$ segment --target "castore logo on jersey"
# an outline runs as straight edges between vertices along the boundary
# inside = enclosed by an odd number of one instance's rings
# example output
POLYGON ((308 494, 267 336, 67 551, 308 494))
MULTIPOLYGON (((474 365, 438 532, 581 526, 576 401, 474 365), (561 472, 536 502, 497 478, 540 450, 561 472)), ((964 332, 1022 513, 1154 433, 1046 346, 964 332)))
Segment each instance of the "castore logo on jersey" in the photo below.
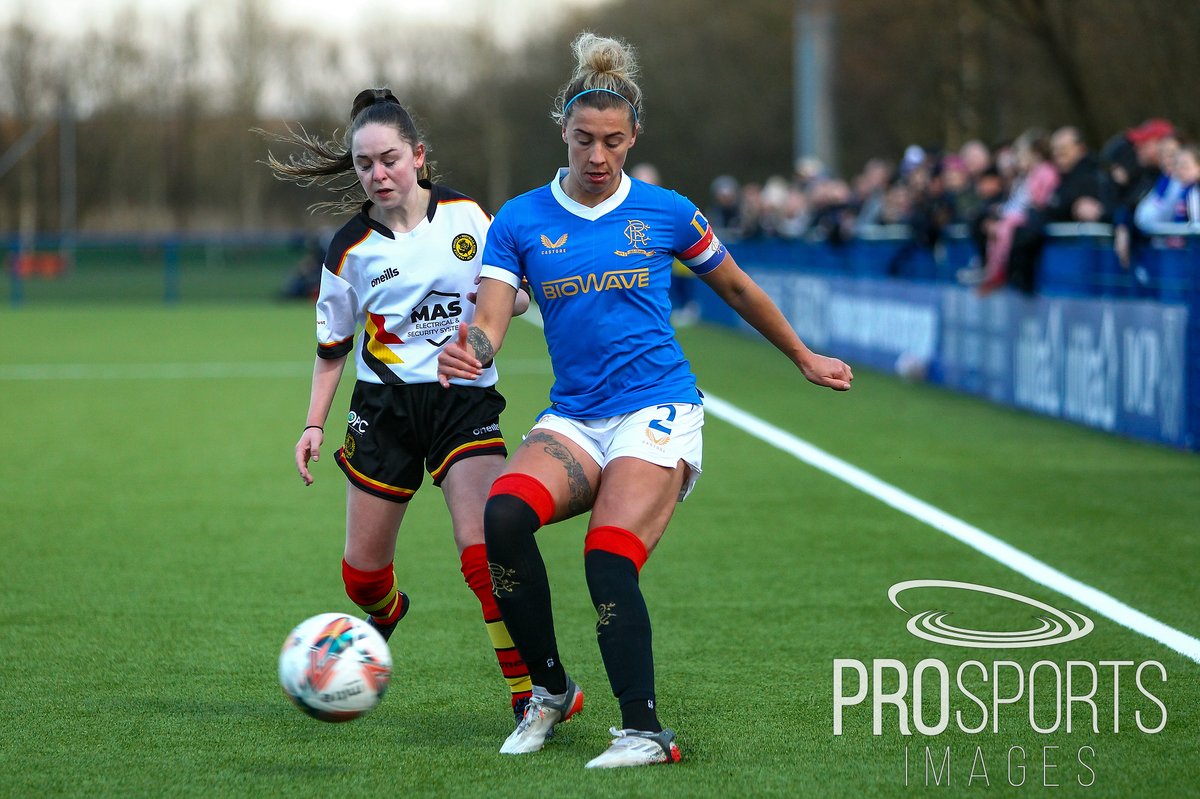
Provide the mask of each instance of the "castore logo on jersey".
POLYGON ((546 234, 540 234, 540 241, 546 249, 542 250, 542 255, 565 253, 565 244, 568 238, 568 234, 564 233, 557 239, 552 241, 546 234))

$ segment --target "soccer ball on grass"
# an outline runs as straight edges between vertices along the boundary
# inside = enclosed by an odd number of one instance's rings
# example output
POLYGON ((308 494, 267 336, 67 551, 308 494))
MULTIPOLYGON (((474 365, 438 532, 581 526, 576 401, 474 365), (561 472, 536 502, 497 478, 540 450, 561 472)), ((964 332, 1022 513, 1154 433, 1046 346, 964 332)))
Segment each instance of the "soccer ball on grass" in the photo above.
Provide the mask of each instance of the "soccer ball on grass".
POLYGON ((349 721, 366 714, 378 706, 388 688, 392 666, 391 653, 383 637, 362 619, 339 613, 324 613, 307 619, 295 627, 284 642, 279 659, 279 677, 284 692, 297 707, 312 717, 329 722, 349 721))

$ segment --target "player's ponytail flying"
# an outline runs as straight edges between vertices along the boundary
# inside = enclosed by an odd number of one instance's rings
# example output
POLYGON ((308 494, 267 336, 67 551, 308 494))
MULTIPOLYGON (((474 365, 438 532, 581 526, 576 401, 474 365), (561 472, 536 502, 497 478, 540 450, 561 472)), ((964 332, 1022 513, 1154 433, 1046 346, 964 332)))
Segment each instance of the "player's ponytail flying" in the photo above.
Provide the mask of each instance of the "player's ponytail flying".
MULTIPOLYGON (((389 88, 364 89, 354 99, 349 116, 350 124, 340 140, 327 140, 308 133, 303 128, 280 135, 259 131, 265 136, 299 148, 299 152, 282 161, 269 152, 265 162, 276 178, 304 186, 321 186, 343 196, 339 201, 313 204, 312 210, 321 210, 336 214, 356 212, 363 201, 351 150, 351 143, 356 132, 369 123, 381 124, 395 129, 401 139, 413 147, 422 144, 429 150, 411 115, 389 88)), ((427 158, 417 174, 418 179, 434 180, 432 161, 427 158)))

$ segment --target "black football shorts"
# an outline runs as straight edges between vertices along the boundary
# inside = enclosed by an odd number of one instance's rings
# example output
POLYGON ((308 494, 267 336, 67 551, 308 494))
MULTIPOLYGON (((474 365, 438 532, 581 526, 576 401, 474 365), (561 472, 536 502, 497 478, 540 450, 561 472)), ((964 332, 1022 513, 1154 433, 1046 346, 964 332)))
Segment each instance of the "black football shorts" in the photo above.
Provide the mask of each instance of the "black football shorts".
POLYGON ((452 385, 447 389, 436 383, 385 385, 358 381, 352 396, 343 446, 336 452, 335 459, 352 484, 363 491, 396 502, 407 502, 420 486, 426 471, 432 476, 434 485, 438 487, 452 465, 462 459, 483 455, 508 456, 500 429, 499 418, 507 403, 496 388, 452 385))

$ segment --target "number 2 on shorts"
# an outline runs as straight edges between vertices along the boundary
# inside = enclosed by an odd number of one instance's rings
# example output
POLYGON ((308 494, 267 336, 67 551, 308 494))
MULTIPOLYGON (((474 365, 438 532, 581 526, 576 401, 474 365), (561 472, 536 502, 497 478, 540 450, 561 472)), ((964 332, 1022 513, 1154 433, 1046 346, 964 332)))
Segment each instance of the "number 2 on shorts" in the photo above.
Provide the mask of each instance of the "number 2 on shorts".
POLYGON ((648 428, 662 433, 667 435, 671 435, 672 431, 668 424, 674 421, 676 414, 676 407, 673 405, 661 405, 656 407, 661 410, 664 409, 667 411, 665 418, 651 420, 648 425, 648 428))

